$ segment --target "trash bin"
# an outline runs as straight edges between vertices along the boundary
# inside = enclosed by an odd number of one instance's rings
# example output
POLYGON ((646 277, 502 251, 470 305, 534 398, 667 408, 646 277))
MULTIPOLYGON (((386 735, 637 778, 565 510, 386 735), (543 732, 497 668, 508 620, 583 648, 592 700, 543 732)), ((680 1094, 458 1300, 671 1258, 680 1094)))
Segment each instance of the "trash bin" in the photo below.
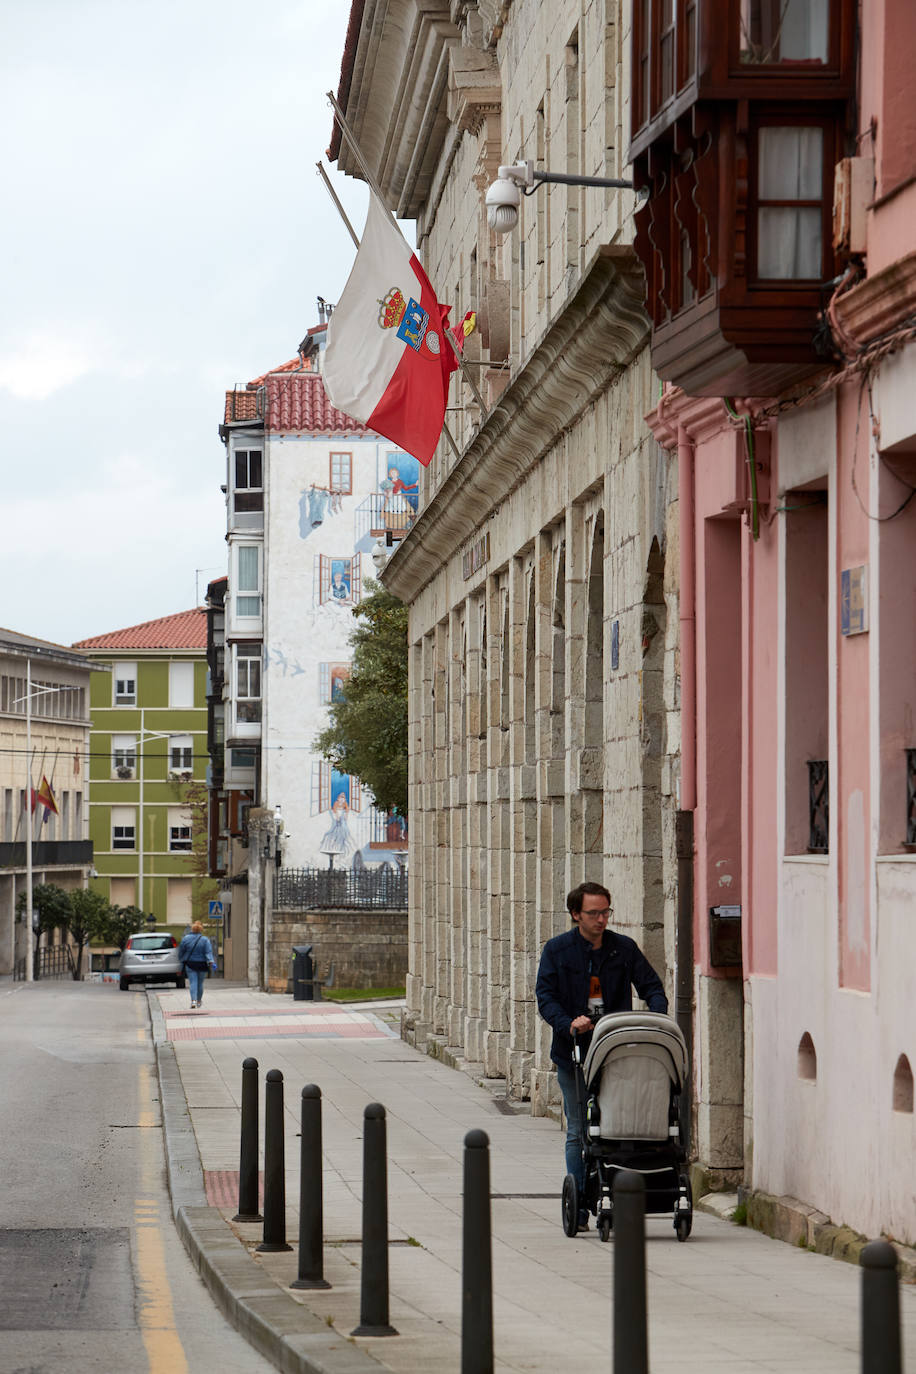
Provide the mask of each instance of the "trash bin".
POLYGON ((314 964, 312 956, 313 945, 297 945, 292 947, 293 967, 292 979, 294 1000, 314 1000, 314 964))

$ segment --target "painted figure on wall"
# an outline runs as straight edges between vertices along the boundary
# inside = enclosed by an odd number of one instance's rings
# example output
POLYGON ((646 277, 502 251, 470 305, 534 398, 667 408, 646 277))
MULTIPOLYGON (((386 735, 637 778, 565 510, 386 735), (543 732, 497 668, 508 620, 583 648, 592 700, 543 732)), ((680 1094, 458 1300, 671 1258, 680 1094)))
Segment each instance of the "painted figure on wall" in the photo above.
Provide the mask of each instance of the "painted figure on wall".
POLYGON ((342 602, 351 600, 351 559, 331 559, 331 574, 330 595, 332 600, 342 602))
POLYGON ((384 495, 382 512, 385 529, 394 532, 405 532, 409 528, 418 507, 419 479, 419 467, 416 459, 407 454, 397 453, 386 458, 387 475, 380 481, 379 486, 384 495))
POLYGON ((350 800, 350 777, 332 769, 330 776, 331 786, 330 825, 320 843, 320 851, 329 856, 332 866, 335 857, 346 858, 356 847, 349 826, 350 800))

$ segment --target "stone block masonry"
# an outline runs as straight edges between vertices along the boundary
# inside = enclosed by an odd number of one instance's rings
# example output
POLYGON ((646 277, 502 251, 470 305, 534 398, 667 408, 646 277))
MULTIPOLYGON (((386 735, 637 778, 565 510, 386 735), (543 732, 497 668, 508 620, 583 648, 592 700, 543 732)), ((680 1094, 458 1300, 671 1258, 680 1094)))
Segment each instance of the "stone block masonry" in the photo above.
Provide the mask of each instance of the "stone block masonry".
POLYGON ((405 986, 407 971, 407 912, 399 910, 326 910, 302 912, 278 909, 272 913, 268 974, 268 991, 286 993, 292 970, 292 946, 302 944, 312 944, 318 979, 326 979, 333 964, 334 984, 339 987, 372 988, 405 986))

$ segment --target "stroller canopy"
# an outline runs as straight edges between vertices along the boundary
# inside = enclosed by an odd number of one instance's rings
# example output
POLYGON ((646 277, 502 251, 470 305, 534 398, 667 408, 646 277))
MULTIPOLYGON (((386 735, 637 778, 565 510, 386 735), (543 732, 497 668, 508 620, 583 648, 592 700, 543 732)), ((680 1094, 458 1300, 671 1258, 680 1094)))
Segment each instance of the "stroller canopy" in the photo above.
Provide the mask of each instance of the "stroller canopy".
POLYGON ((605 1138, 654 1140, 667 1138, 669 1126, 669 1105, 672 1092, 680 1093, 685 1086, 688 1070, 687 1050, 683 1035, 677 1023, 666 1015, 646 1012, 609 1014, 598 1021, 583 1067, 586 1090, 597 1095, 601 1125, 601 1136, 605 1138))

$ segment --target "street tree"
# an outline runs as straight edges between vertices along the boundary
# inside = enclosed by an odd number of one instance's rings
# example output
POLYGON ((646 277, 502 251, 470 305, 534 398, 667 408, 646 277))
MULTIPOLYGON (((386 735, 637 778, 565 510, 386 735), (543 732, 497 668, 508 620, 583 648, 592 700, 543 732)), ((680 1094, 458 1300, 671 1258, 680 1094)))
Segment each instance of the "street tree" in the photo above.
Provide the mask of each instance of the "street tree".
POLYGON ((350 675, 341 698, 331 704, 329 723, 316 739, 316 747, 338 771, 355 775, 372 791, 376 804, 383 810, 407 817, 408 690, 408 607, 378 583, 368 581, 369 594, 352 611, 359 622, 350 637, 353 655, 350 675))
POLYGON ((94 939, 105 939, 106 923, 109 919, 110 905, 101 894, 90 889, 76 889, 69 894, 72 907, 72 913, 69 923, 69 933, 75 948, 73 978, 78 981, 82 974, 82 956, 84 948, 94 939))
MULTIPOLYGON (((72 907, 69 892, 54 884, 35 884, 32 889, 33 922, 37 933, 45 932, 49 933, 56 929, 67 930, 72 914, 72 907)), ((17 914, 22 918, 27 906, 26 892, 19 893, 16 903, 17 914)))
POLYGON ((132 934, 146 926, 148 917, 135 905, 124 907, 111 904, 101 922, 101 929, 96 937, 108 944, 114 944, 122 952, 132 934))

